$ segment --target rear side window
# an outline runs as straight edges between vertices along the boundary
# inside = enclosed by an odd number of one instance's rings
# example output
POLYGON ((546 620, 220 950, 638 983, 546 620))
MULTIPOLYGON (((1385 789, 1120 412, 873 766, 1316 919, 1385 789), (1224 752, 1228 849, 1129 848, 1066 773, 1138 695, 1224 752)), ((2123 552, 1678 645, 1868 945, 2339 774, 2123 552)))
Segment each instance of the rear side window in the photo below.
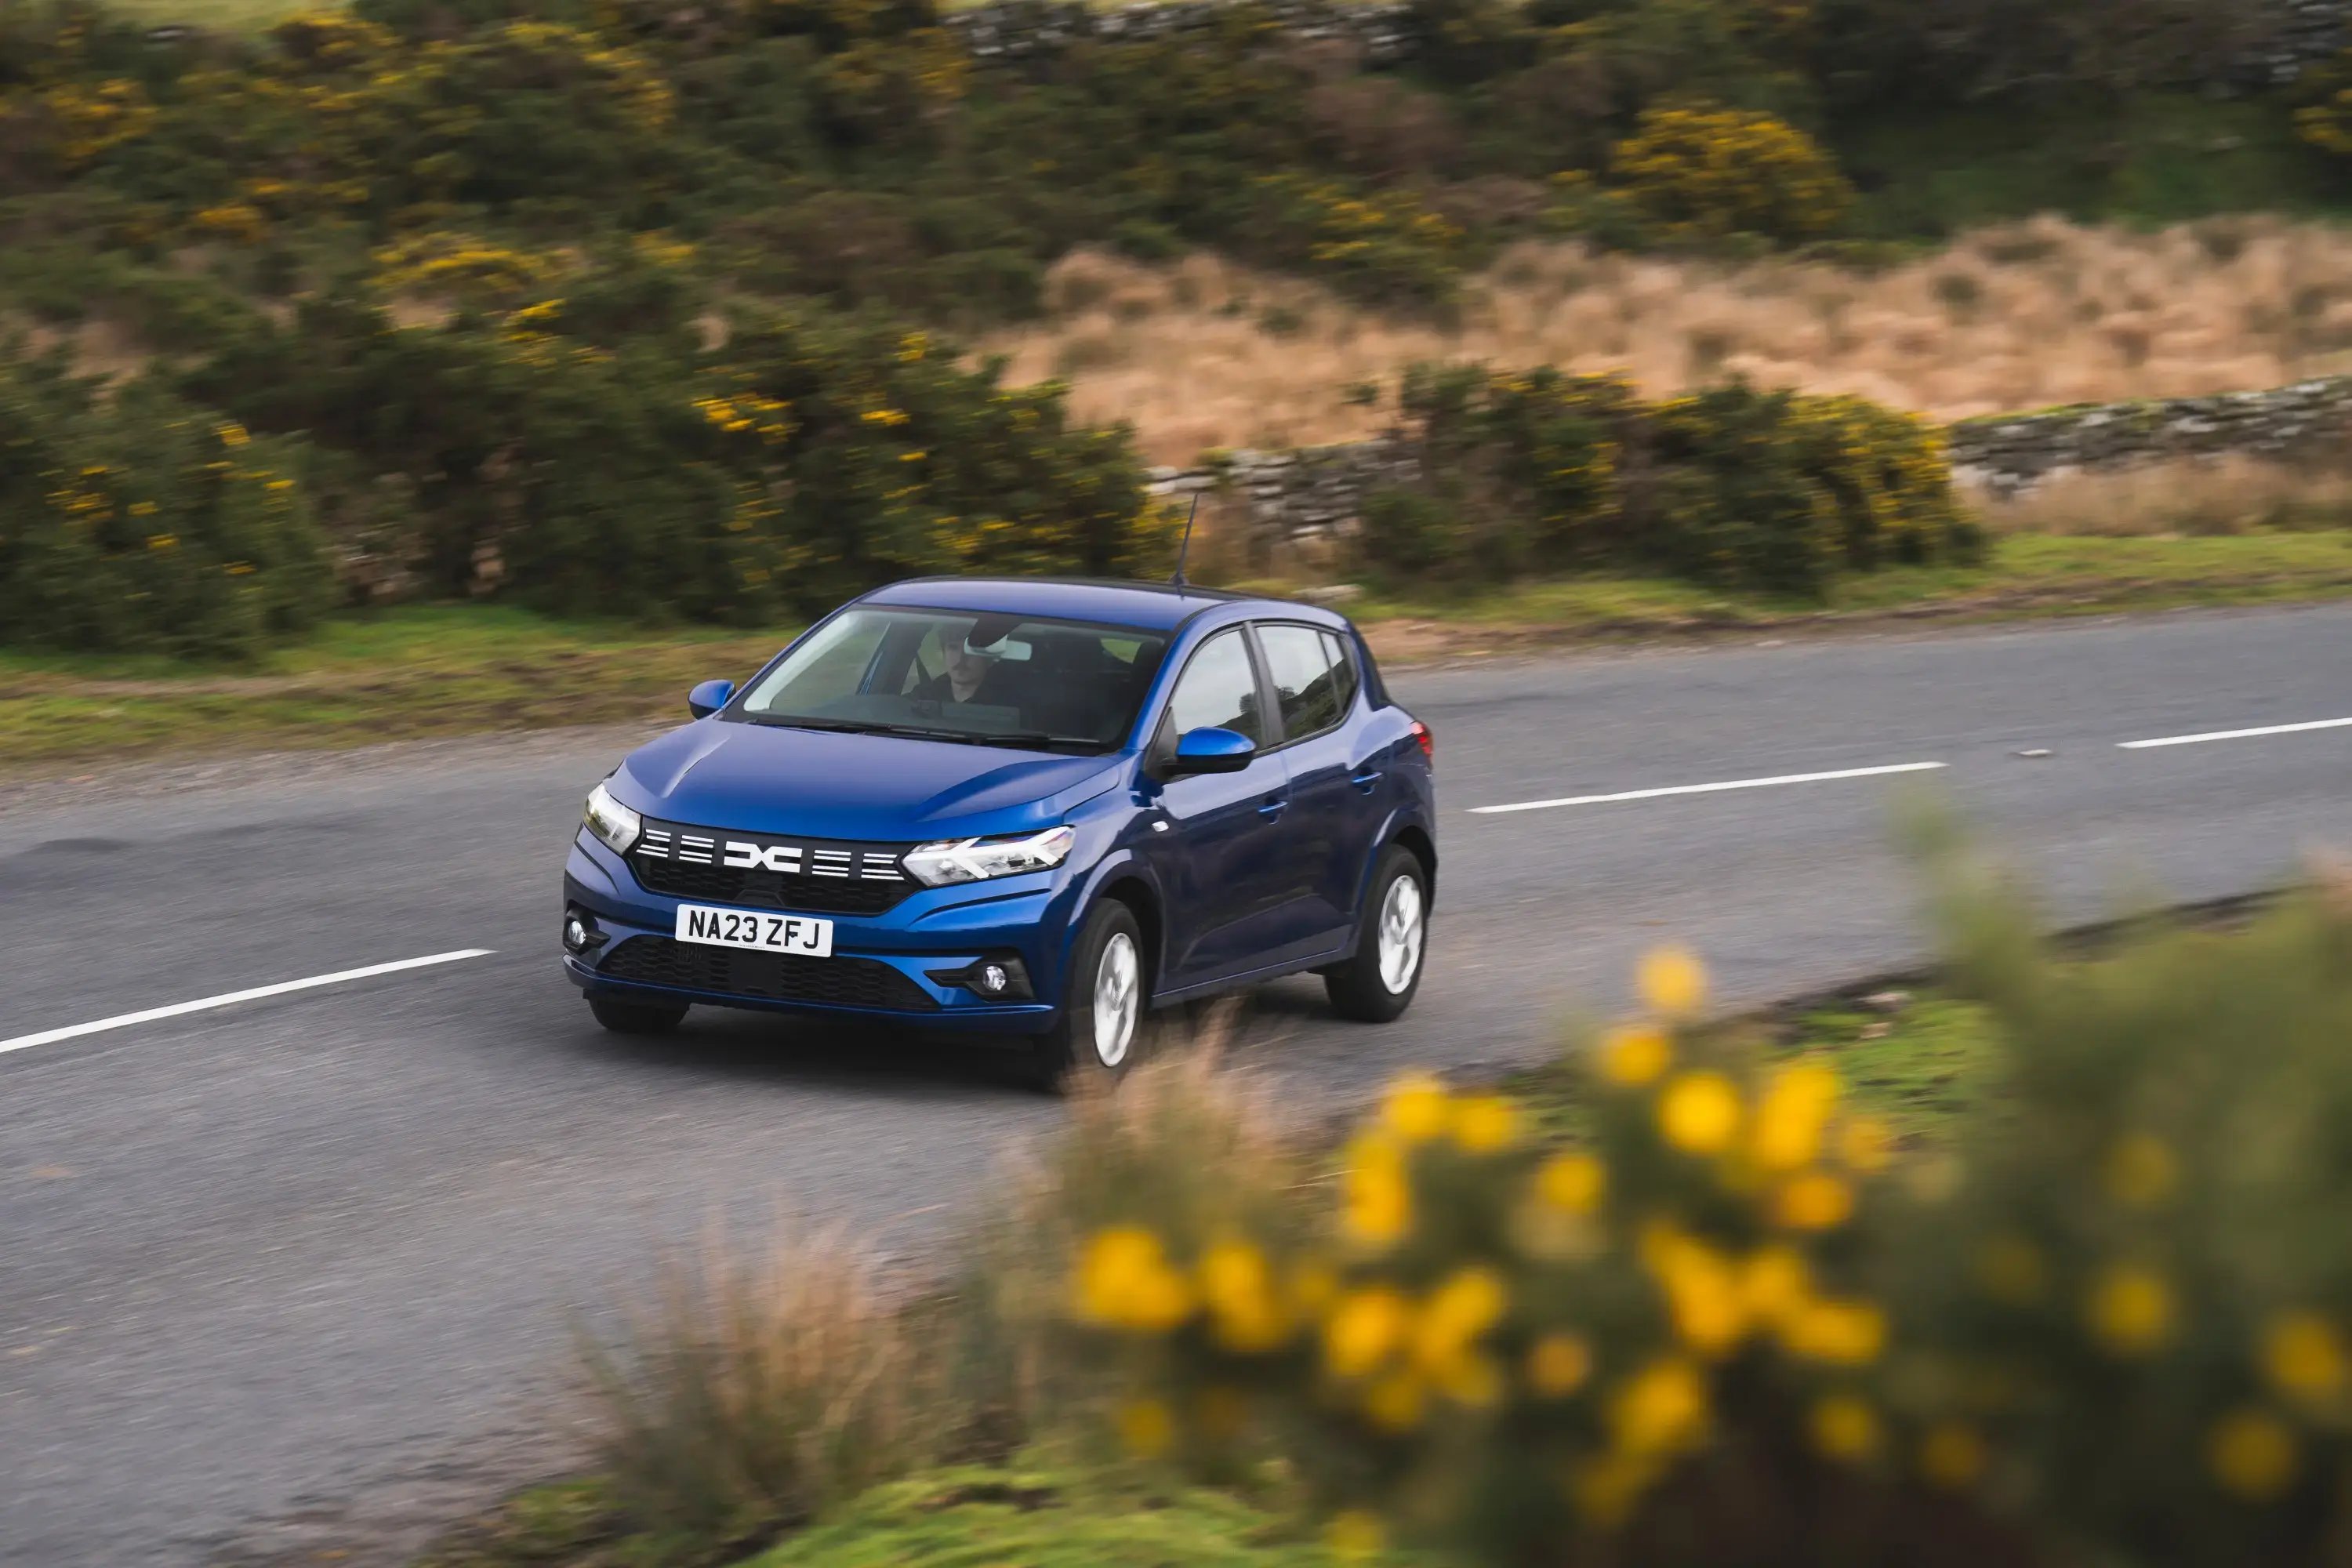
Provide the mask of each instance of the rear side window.
POLYGON ((1262 747, 1268 743, 1261 714, 1255 675, 1245 641, 1238 630, 1229 630, 1213 637, 1195 653, 1180 679, 1169 701, 1169 731, 1172 736, 1206 726, 1237 731, 1262 747))
POLYGON ((1277 697, 1286 738, 1295 740, 1333 728, 1344 718, 1354 694, 1352 668, 1341 656, 1335 638, 1315 627, 1283 623, 1260 624, 1257 633, 1277 697))

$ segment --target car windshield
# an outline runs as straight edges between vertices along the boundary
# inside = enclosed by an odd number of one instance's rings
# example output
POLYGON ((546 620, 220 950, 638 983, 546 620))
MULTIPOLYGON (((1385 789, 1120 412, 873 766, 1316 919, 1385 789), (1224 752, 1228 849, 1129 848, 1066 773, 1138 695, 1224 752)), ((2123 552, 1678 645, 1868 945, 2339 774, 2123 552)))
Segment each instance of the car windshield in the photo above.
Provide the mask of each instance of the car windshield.
POLYGON ((1166 638, 1133 629, 997 613, 859 606, 830 620, 750 687, 732 716, 752 722, 896 734, 974 744, 1094 752, 1111 750, 1124 740, 1164 652, 1166 638))

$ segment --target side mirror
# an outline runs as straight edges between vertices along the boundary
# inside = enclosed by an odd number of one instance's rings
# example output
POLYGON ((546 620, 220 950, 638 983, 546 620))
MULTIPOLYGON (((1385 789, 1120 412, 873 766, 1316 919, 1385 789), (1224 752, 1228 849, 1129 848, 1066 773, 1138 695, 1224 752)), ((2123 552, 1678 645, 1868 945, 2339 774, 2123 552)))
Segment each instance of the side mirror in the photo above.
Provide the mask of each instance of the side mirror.
POLYGON ((698 684, 688 692, 688 704, 691 715, 697 719, 707 717, 716 711, 729 700, 734 689, 734 683, 722 679, 710 679, 698 684))
POLYGON ((1168 771, 1171 776, 1207 773, 1227 773, 1240 772, 1248 766, 1258 748, 1251 739, 1233 730, 1205 726, 1187 731, 1179 738, 1168 771))

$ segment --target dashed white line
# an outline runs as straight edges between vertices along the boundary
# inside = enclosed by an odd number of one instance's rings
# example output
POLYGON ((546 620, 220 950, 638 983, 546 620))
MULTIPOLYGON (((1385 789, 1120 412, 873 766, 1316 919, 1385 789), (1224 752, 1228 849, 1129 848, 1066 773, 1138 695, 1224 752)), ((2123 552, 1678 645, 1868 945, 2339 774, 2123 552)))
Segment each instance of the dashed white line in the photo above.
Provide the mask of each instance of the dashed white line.
POLYGON ((467 949, 423 956, 266 985, 24 1036, 0 1041, 0 1055, 93 1034, 291 993, 489 955, 494 950, 467 949))
POLYGON ((2352 727, 2352 717, 2117 742, 2120 749, 2145 749, 2253 738, 2352 727))
POLYGON ((1646 789, 1517 803, 1469 808, 1473 815, 1494 815, 1652 799, 1924 772, 1945 768, 1945 763, 1930 761, 1646 789))

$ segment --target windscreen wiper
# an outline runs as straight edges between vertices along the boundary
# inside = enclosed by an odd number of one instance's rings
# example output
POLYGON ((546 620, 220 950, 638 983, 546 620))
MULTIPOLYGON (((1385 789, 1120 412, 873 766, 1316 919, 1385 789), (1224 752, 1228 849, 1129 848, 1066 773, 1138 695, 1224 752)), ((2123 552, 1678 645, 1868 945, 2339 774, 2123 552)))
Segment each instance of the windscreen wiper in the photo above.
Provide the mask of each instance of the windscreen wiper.
POLYGON ((1057 734, 1042 731, 1019 731, 976 733, 962 737, 975 744, 1042 750, 1077 747, 1091 752, 1106 750, 1105 742, 1093 736, 1057 734))

